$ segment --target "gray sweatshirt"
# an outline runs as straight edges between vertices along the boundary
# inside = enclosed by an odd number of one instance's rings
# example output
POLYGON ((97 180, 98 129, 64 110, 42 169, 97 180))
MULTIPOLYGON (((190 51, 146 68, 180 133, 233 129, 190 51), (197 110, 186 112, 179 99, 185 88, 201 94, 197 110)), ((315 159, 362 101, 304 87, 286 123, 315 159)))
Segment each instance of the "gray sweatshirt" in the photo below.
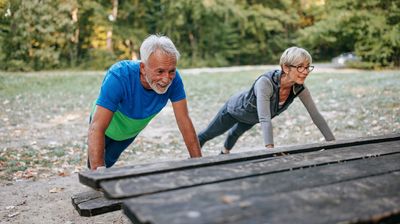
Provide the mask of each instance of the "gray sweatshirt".
POLYGON ((264 142, 264 145, 273 144, 273 131, 271 119, 286 110, 296 97, 298 96, 310 115, 314 123, 319 129, 327 141, 334 140, 334 136, 325 120, 320 113, 311 97, 309 90, 303 85, 294 84, 294 85, 290 94, 283 105, 279 106, 279 97, 281 70, 275 70, 262 75, 257 79, 249 90, 236 94, 229 99, 227 104, 229 113, 238 120, 244 123, 253 124, 260 123, 262 130, 264 142))

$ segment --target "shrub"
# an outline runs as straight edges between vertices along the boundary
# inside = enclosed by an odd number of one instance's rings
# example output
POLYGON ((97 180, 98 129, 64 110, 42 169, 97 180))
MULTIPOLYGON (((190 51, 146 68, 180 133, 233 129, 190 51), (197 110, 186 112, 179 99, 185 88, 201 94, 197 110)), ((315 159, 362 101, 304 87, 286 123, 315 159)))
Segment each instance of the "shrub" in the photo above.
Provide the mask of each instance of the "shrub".
POLYGON ((89 52, 88 57, 86 57, 83 61, 83 62, 80 67, 83 69, 90 70, 105 70, 115 63, 117 59, 115 55, 111 52, 107 50, 103 49, 90 49, 89 52))

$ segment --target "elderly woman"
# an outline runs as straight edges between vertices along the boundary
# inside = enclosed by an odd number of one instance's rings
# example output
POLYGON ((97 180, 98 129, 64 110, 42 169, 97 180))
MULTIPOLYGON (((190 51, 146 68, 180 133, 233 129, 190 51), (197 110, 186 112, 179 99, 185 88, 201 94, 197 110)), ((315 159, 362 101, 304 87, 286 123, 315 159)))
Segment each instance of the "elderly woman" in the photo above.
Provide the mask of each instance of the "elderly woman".
POLYGON ((310 54, 304 49, 297 47, 292 47, 285 50, 281 57, 280 62, 281 70, 275 70, 261 75, 254 83, 250 89, 232 96, 224 105, 205 130, 198 134, 201 147, 208 141, 220 135, 229 130, 227 138, 224 144, 225 149, 220 154, 228 154, 240 136, 256 124, 260 122, 265 146, 265 148, 274 148, 273 133, 271 119, 286 110, 296 97, 299 97, 310 115, 314 123, 319 129, 327 141, 336 140, 323 117, 318 110, 312 99, 309 91, 304 84, 305 80, 314 67, 310 65, 312 61, 310 54))

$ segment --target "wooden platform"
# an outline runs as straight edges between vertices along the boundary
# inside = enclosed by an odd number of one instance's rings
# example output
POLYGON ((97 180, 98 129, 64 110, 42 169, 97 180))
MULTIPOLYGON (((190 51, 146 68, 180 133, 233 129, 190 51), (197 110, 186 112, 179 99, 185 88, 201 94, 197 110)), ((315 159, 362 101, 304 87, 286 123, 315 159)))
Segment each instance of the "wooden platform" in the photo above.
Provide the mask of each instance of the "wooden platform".
POLYGON ((114 211, 120 210, 122 205, 122 201, 118 200, 106 199, 104 196, 103 192, 95 190, 90 191, 86 191, 81 193, 76 194, 71 197, 73 205, 80 215, 88 217, 102 214, 114 211))
POLYGON ((400 134, 390 135, 348 140, 331 143, 315 144, 265 150, 179 161, 109 169, 97 172, 87 171, 79 174, 80 182, 94 188, 102 188, 106 197, 115 200, 121 200, 124 213, 135 223, 341 223, 400 223, 400 134))

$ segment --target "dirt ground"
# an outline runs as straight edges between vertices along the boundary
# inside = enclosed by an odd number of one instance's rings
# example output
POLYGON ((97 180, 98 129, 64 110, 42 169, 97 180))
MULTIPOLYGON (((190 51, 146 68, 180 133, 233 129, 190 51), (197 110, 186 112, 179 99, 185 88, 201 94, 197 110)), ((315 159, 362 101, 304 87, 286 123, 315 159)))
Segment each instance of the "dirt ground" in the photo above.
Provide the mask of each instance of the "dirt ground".
MULTIPOLYGON (((17 149, 30 143, 33 135, 35 139, 33 147, 41 151, 56 150, 60 148, 70 148, 65 156, 50 158, 56 165, 51 168, 40 167, 35 169, 29 167, 27 170, 14 172, 12 180, 0 180, 0 224, 7 223, 23 224, 28 223, 54 223, 77 224, 94 223, 98 224, 105 223, 131 223, 121 211, 117 211, 92 217, 81 217, 72 205, 71 198, 73 194, 94 190, 78 182, 78 171, 87 170, 83 161, 77 164, 69 165, 62 161, 66 157, 70 157, 70 153, 75 153, 82 157, 86 156, 86 149, 83 145, 86 141, 87 122, 88 112, 75 112, 63 117, 70 117, 65 124, 61 124, 56 119, 50 120, 46 127, 37 124, 30 126, 27 131, 19 135, 19 140, 14 139, 11 148, 8 143, 0 143, 0 151, 8 148, 17 149), (45 136, 58 135, 56 141, 45 136), (77 146, 71 146, 71 142, 76 142, 77 146)), ((155 143, 150 139, 161 139, 164 132, 169 132, 169 128, 162 128, 159 121, 168 120, 172 112, 172 108, 168 106, 158 115, 158 119, 148 126, 134 142, 143 149, 133 152, 128 149, 116 166, 122 166, 126 164, 149 163, 149 162, 182 159, 187 159, 187 151, 170 152, 168 151, 162 152, 165 148, 146 153, 149 147, 154 147, 155 143), (133 155, 133 159, 126 155, 133 155)), ((39 155, 40 159, 46 158, 47 154, 39 155)))
POLYGON ((59 177, 34 181, 30 180, 26 180, 14 183, 8 186, 1 187, 0 196, 2 198, 0 204, 0 223, 63 223, 67 224, 90 223, 94 223, 98 224, 105 223, 131 223, 121 211, 114 212, 92 217, 81 217, 71 204, 71 196, 77 192, 82 192, 92 190, 79 183, 77 173, 66 177, 59 177))
MULTIPOLYGON (((32 124, 30 129, 17 128, 4 130, 15 133, 19 140, 12 139, 8 136, 4 136, 4 140, 0 145, 0 152, 10 148, 18 148, 28 144, 33 149, 55 150, 59 147, 65 147, 65 155, 77 153, 81 155, 79 162, 71 166, 71 162, 63 161, 59 164, 60 170, 50 175, 42 175, 26 170, 22 172, 16 172, 15 179, 7 181, 0 181, 0 223, 66 223, 70 224, 93 223, 131 223, 120 210, 118 211, 93 217, 81 217, 71 204, 71 195, 90 190, 79 182, 77 173, 85 168, 84 159, 82 149, 86 136, 87 125, 88 112, 68 111, 61 116, 49 119, 50 122, 45 124, 41 123, 32 124), (51 135, 59 136, 56 141, 45 137, 51 135), (70 145, 64 145, 67 141, 70 145)), ((144 150, 132 149, 133 153, 124 158, 120 165, 128 163, 144 163, 187 158, 187 152, 167 148, 149 141, 154 138, 160 142, 172 139, 165 144, 175 144, 180 138, 175 124, 171 127, 162 123, 174 121, 171 107, 166 107, 135 142, 144 150)), ((400 109, 396 103, 395 108, 388 116, 381 119, 379 113, 375 113, 378 118, 364 125, 374 125, 366 135, 373 135, 377 133, 382 133, 382 127, 376 125, 388 126, 386 133, 400 130, 399 121, 397 117, 400 109), (387 120, 388 124, 383 122, 387 120)), ((361 137, 366 136, 351 128, 355 125, 351 121, 346 121, 347 126, 343 127, 347 132, 338 138, 351 137, 361 137)), ((298 136, 293 136, 292 142, 297 142, 297 138, 302 138, 305 134, 311 143, 321 138, 320 133, 313 129, 298 136)), ((218 154, 218 148, 211 144, 202 152, 206 156, 214 156, 218 154)), ((279 141, 287 135, 286 130, 280 130, 275 138, 279 141)), ((259 139, 259 133, 250 132, 245 138, 251 139, 255 138, 259 139)), ((323 115, 332 120, 338 116, 333 112, 327 112, 323 115)), ((46 160, 57 162, 64 157, 46 158, 46 160)), ((287 123, 291 120, 284 117, 277 121, 287 123)), ((239 143, 237 147, 242 151, 249 150, 239 143)), ((325 68, 329 72, 333 72, 334 68, 325 68)), ((191 70, 193 74, 204 71, 191 70)), ((41 158, 47 155, 36 155, 41 158)), ((46 174, 46 170, 39 172, 46 174)), ((19 159, 19 154, 14 156, 19 159)), ((287 125, 296 126, 291 123, 287 125)), ((305 116, 304 120, 309 119, 305 116)))

